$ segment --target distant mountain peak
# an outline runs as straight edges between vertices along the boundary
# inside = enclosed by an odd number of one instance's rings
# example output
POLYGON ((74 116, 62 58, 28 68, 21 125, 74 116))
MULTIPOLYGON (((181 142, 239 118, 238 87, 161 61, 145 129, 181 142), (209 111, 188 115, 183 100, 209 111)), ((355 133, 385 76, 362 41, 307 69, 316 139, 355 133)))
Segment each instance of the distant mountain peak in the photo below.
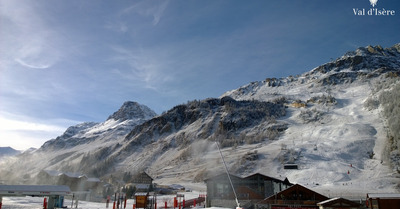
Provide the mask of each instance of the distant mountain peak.
POLYGON ((21 153, 21 151, 16 150, 10 147, 0 147, 0 157, 7 156, 13 156, 21 153))
POLYGON ((109 116, 107 120, 113 119, 116 120, 120 120, 122 121, 132 119, 150 119, 156 116, 157 116, 157 114, 147 106, 139 104, 139 103, 131 101, 125 101, 118 111, 114 112, 113 114, 109 116))

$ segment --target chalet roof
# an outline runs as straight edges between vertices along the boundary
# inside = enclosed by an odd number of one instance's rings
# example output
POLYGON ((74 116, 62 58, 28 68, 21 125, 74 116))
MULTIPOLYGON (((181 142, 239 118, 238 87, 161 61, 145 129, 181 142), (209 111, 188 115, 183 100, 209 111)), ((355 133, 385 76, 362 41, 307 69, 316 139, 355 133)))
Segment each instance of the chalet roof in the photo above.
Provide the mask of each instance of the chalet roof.
MULTIPOLYGON (((222 173, 220 174, 219 174, 215 176, 208 178, 204 180, 206 182, 212 180, 222 179, 221 178, 227 179, 227 175, 226 173, 222 173)), ((236 175, 230 174, 228 175, 232 178, 230 179, 244 179, 236 175)))
POLYGON ((144 171, 139 173, 135 175, 133 176, 135 177, 142 176, 146 176, 152 180, 155 180, 146 172, 144 171))
POLYGON ((377 198, 382 199, 400 199, 400 194, 398 193, 368 193, 367 196, 368 198, 377 199, 377 198))
MULTIPOLYGON (((289 185, 292 185, 286 177, 284 180, 283 180, 276 178, 264 175, 259 173, 255 173, 245 177, 241 177, 233 174, 229 174, 232 179, 250 179, 257 176, 263 179, 268 180, 272 180, 277 182, 281 182, 285 183, 289 185)), ((215 176, 208 178, 204 180, 206 182, 210 180, 215 180, 223 178, 227 178, 227 174, 226 173, 222 173, 215 176)))
POLYGON ((337 197, 338 198, 334 198, 317 203, 318 206, 329 207, 335 206, 337 207, 341 207, 345 206, 350 207, 359 207, 360 205, 360 204, 343 198, 337 197))
POLYGON ((247 179, 258 176, 262 178, 263 179, 268 180, 272 180, 278 182, 282 182, 290 185, 294 185, 292 184, 291 184, 287 178, 283 179, 280 179, 264 175, 259 173, 255 173, 255 174, 250 175, 243 178, 247 179))
POLYGON ((56 177, 64 175, 71 178, 79 178, 86 177, 87 179, 87 176, 81 173, 66 172, 62 172, 54 170, 44 170, 42 171, 46 173, 50 176, 56 177))
POLYGON ((137 192, 133 195, 138 196, 148 196, 148 193, 146 192, 137 192))
MULTIPOLYGON (((301 185, 297 184, 294 185, 280 192, 265 199, 266 200, 272 200, 281 199, 285 198, 291 200, 293 194, 295 194, 304 193, 304 194, 309 196, 310 197, 314 200, 324 201, 329 199, 329 198, 316 192, 305 187, 301 185)), ((296 197, 299 198, 299 196, 296 197)))
POLYGON ((62 185, 0 185, 0 196, 18 196, 35 195, 39 196, 50 195, 67 195, 71 193, 70 189, 68 186, 62 185))

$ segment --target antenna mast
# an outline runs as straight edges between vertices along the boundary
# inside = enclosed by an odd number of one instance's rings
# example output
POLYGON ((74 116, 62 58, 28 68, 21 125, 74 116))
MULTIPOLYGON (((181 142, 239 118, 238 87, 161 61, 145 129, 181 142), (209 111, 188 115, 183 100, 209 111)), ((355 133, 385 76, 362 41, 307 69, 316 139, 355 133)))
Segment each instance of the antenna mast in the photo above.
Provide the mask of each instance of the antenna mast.
POLYGON ((239 209, 240 208, 240 204, 238 200, 237 195, 234 188, 232 181, 230 177, 228 169, 223 156, 220 148, 218 144, 217 139, 215 142, 219 151, 220 155, 224 165, 228 178, 234 194, 236 203, 237 204, 237 208, 235 209, 239 209))

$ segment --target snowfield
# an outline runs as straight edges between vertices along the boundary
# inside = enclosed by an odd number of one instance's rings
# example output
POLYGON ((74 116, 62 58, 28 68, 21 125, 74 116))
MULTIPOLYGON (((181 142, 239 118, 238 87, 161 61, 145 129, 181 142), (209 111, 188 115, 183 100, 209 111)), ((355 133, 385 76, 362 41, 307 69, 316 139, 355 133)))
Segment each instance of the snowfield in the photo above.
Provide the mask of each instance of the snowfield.
MULTIPOLYGON (((43 205, 44 197, 33 197, 28 196, 24 197, 3 197, 3 202, 2 209, 43 209, 43 205)), ((71 200, 69 196, 69 199, 64 199, 64 204, 67 208, 90 209, 103 209, 107 208, 105 202, 100 203, 96 202, 91 202, 79 200, 77 205, 75 199, 73 205, 71 200)), ((157 196, 157 208, 164 208, 166 201, 168 208, 173 208, 173 199, 177 196, 171 195, 165 195, 161 196, 157 196)), ((194 191, 190 192, 179 192, 178 194, 184 195, 185 199, 187 200, 199 197, 200 192, 194 191)), ((126 205, 126 209, 132 209, 135 202, 134 199, 128 199, 126 205)), ((113 201, 110 201, 108 208, 113 209, 113 201)), ((200 204, 202 205, 197 205, 196 209, 197 208, 204 208, 204 203, 200 204)), ((212 209, 219 209, 214 207, 209 208, 212 209)), ((123 209, 123 204, 119 206, 123 209)))
MULTIPOLYGON (((254 173, 258 172, 263 174, 282 178, 286 177, 293 183, 298 183, 331 197, 365 198, 367 193, 378 192, 397 193, 398 174, 391 170, 384 158, 386 142, 386 133, 383 122, 379 115, 379 110, 368 111, 363 106, 364 100, 371 95, 371 87, 369 83, 356 82, 348 85, 338 85, 330 89, 330 93, 337 101, 336 105, 309 104, 307 108, 300 108, 289 107, 287 117, 279 120, 289 123, 289 127, 278 140, 267 143, 260 147, 250 147, 246 149, 256 150, 265 157, 258 166, 254 173), (296 162, 299 166, 299 170, 287 170, 283 169, 282 163, 273 159, 278 159, 281 153, 291 151, 296 162), (297 116, 306 109, 315 109, 324 112, 320 121, 305 123, 297 116)), ((261 91, 263 95, 259 95, 259 99, 264 100, 270 99, 270 95, 283 95, 303 100, 308 99, 312 96, 326 94, 324 89, 313 88, 311 93, 305 85, 284 93, 286 87, 276 87, 272 93, 271 88, 261 91)), ((258 91, 254 92, 257 96, 258 91)))

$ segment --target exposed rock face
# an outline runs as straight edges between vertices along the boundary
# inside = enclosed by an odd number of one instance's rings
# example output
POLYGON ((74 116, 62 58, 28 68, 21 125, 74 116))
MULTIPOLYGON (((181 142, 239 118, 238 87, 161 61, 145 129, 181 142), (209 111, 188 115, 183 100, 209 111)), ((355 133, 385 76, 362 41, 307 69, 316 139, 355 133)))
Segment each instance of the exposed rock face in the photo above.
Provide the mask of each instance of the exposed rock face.
POLYGON ((231 136, 238 135, 241 130, 257 125, 263 121, 281 117, 286 114, 285 107, 281 104, 268 102, 252 101, 237 101, 229 97, 224 97, 220 99, 208 99, 201 101, 194 101, 184 105, 179 105, 162 115, 154 118, 133 129, 127 136, 125 140, 135 144, 145 142, 149 143, 149 139, 153 139, 176 132, 193 123, 201 124, 196 131, 196 138, 200 138, 205 139, 213 135, 222 134, 231 136), (214 118, 211 120, 206 120, 209 118, 214 118))
POLYGON ((155 117, 157 114, 152 110, 146 106, 138 104, 137 102, 127 101, 121 107, 118 111, 109 116, 107 120, 111 119, 118 120, 138 119, 149 119, 155 117))

